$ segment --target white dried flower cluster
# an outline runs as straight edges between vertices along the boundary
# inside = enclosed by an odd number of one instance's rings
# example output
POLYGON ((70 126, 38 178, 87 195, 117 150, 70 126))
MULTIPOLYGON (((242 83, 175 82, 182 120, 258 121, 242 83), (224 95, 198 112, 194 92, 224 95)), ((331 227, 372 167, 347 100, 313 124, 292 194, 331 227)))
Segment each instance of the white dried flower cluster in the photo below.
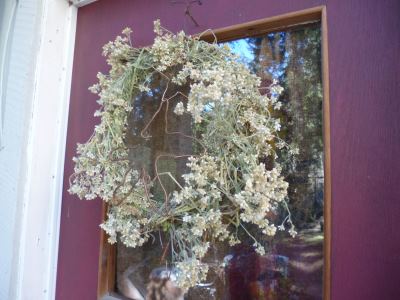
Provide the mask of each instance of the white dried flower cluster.
POLYGON ((176 106, 175 105, 174 113, 178 115, 183 115, 183 114, 185 111, 184 104, 182 102, 178 102, 176 106))
POLYGON ((184 291, 194 286, 200 282, 206 280, 208 271, 208 265, 195 258, 191 258, 183 262, 179 262, 175 265, 179 271, 177 278, 177 285, 181 287, 184 291))
POLYGON ((240 217, 244 222, 253 223, 259 226, 263 233, 271 236, 275 235, 276 231, 275 225, 270 223, 265 217, 268 212, 275 212, 278 206, 279 202, 284 201, 288 187, 288 183, 280 176, 280 172, 278 168, 275 168, 270 171, 266 171, 265 165, 261 163, 253 169, 251 174, 244 174, 245 184, 245 189, 235 195, 235 202, 238 204, 242 211, 240 217))
MULTIPOLYGON (((266 96, 259 92, 260 79, 254 75, 230 52, 229 48, 207 43, 187 36, 182 32, 175 35, 163 29, 157 20, 155 26, 156 37, 153 46, 141 49, 132 47, 129 28, 124 30, 124 35, 106 45, 103 52, 111 68, 108 75, 98 74, 98 83, 89 89, 98 95, 101 108, 94 114, 101 118, 91 138, 84 144, 78 145, 74 173, 71 177, 70 192, 82 199, 93 199, 99 197, 109 203, 108 219, 100 226, 109 234, 109 242, 114 243, 118 239, 130 247, 139 247, 147 241, 153 232, 160 230, 167 231, 172 249, 172 261, 180 271, 177 282, 184 290, 206 279, 208 268, 202 260, 207 253, 211 242, 216 240, 227 241, 232 245, 239 243, 238 231, 242 230, 250 235, 244 226, 249 223, 256 225, 264 235, 273 236, 277 229, 284 231, 289 224, 289 234, 296 235, 289 212, 281 225, 276 226, 269 217, 277 212, 278 206, 288 207, 285 201, 288 187, 275 160, 277 155, 274 149, 288 147, 279 137, 280 121, 271 115, 271 111, 280 107, 278 97, 283 89, 274 81, 266 96), (149 84, 155 74, 161 74, 177 86, 190 85, 190 90, 184 103, 173 98, 161 101, 169 101, 176 115, 190 114, 201 135, 193 138, 203 149, 187 159, 188 173, 183 175, 184 183, 176 190, 164 199, 159 199, 150 192, 154 178, 146 178, 130 159, 129 148, 125 143, 129 113, 133 110, 133 98, 140 93, 150 91, 149 84), (264 163, 267 159, 273 165, 267 169, 264 163)), ((254 239, 254 247, 261 256, 266 251, 260 242, 254 239)))

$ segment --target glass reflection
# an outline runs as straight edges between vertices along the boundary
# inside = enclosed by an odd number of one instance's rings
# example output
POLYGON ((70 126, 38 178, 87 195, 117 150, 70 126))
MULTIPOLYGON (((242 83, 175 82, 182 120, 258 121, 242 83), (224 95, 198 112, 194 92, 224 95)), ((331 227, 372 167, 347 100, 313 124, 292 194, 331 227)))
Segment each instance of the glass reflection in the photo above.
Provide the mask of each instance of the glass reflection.
MULTIPOLYGON (((242 244, 232 248, 223 243, 214 244, 206 259, 211 268, 207 283, 192 289, 185 295, 186 299, 322 299, 323 245, 323 189, 324 183, 323 160, 322 117, 322 97, 320 24, 317 23, 285 31, 272 33, 259 37, 243 38, 227 43, 231 48, 249 68, 253 72, 262 78, 262 85, 267 86, 276 78, 285 89, 279 100, 282 104, 282 110, 275 115, 280 118, 282 125, 281 134, 283 139, 298 147, 300 151, 295 161, 287 159, 287 153, 280 153, 280 162, 289 185, 289 204, 293 220, 299 233, 296 238, 292 238, 285 233, 280 232, 273 238, 261 237, 269 251, 266 256, 258 256, 252 246, 252 240, 247 242, 244 236, 242 244), (222 261, 226 267, 220 267, 222 261)), ((186 156, 196 152, 198 146, 187 136, 194 135, 202 129, 194 127, 189 116, 177 116, 169 108, 159 104, 166 84, 161 76, 152 81, 151 91, 136 95, 134 109, 130 118, 127 142, 131 149, 130 158, 152 178, 157 167, 158 172, 171 172, 176 179, 186 172, 186 156), (161 112, 147 129, 146 125, 157 110, 161 112), (142 132, 146 133, 149 138, 140 137, 142 132)), ((118 242, 117 251, 117 282, 119 282, 128 268, 134 265, 134 271, 128 276, 142 294, 146 294, 146 286, 150 273, 156 268, 164 265, 168 251, 163 251, 168 240, 161 233, 143 247, 138 249, 128 249, 118 242)), ((176 189, 176 183, 165 175, 160 184, 153 186, 153 193, 168 193, 176 189)), ((282 217, 277 213, 277 221, 282 217)), ((170 88, 171 94, 175 90, 170 88)))

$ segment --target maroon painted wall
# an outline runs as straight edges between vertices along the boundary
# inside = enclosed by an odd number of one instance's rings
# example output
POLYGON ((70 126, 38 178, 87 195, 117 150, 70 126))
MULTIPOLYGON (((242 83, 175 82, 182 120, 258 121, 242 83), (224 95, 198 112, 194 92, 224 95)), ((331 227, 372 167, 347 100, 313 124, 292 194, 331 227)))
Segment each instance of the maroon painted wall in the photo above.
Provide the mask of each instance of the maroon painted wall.
POLYGON ((101 201, 79 201, 65 192, 68 186, 68 178, 73 169, 71 159, 74 154, 76 142, 85 142, 90 135, 96 120, 92 116, 95 109, 95 97, 88 92, 87 87, 96 82, 96 72, 106 70, 104 59, 100 54, 102 45, 111 40, 126 26, 133 27, 135 46, 149 45, 153 40, 152 21, 159 18, 164 26, 174 31, 182 29, 190 33, 196 33, 208 28, 218 28, 325 4, 328 15, 329 69, 331 124, 332 192, 332 299, 338 300, 353 299, 400 299, 400 282, 397 278, 400 271, 400 217, 400 86, 400 0, 203 0, 203 6, 193 5, 192 14, 201 26, 197 28, 184 14, 184 7, 180 4, 173 4, 168 0, 101 0, 95 3, 79 9, 72 87, 65 170, 57 285, 57 300, 95 299, 97 287, 98 255, 100 232, 98 225, 101 221, 101 201))

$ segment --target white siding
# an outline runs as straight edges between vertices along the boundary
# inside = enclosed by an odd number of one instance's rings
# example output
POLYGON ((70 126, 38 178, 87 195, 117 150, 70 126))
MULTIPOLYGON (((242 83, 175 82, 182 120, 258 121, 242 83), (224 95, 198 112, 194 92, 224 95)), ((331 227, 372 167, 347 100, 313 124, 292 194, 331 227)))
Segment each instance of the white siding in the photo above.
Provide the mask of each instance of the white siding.
POLYGON ((0 155, 0 300, 37 300, 54 299, 57 259, 63 166, 71 73, 77 9, 65 0, 19 0, 16 15, 9 60, 9 70, 6 86, 2 149, 0 155))
POLYGON ((5 80, 7 77, 8 72, 9 52, 10 47, 14 21, 17 4, 17 0, 7 0, 3 1, 0 1, 0 152, 2 148, 2 135, 4 122, 5 96, 5 80))
POLYGON ((0 269, 0 299, 9 299, 9 291, 13 262, 13 255, 15 251, 15 245, 18 241, 18 225, 16 221, 20 216, 20 200, 23 190, 25 171, 21 168, 24 163, 24 154, 26 150, 26 140, 28 124, 28 117, 32 109, 32 93, 34 86, 35 54, 39 44, 37 40, 41 9, 41 1, 33 0, 21 0, 18 5, 13 34, 12 38, 8 77, 5 81, 5 88, 3 102, 3 119, 2 149, 0 153, 0 238, 1 242, 0 269))

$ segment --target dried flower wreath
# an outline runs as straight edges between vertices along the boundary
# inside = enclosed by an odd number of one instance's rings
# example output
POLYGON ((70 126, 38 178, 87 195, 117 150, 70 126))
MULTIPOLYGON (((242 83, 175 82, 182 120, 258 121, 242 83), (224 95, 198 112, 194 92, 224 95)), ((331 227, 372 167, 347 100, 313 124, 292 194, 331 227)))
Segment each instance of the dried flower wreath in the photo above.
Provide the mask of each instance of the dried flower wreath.
MULTIPOLYGON (((211 44, 181 32, 175 35, 160 26, 159 20, 155 22, 156 39, 151 47, 133 48, 130 37, 131 29, 125 29, 122 36, 104 46, 103 54, 111 68, 108 75, 98 74, 99 82, 89 89, 98 95, 101 108, 94 115, 101 117, 101 121, 95 128, 92 136, 85 144, 78 144, 74 173, 70 179, 70 192, 82 199, 92 199, 99 197, 109 204, 107 220, 100 226, 109 234, 109 243, 115 243, 118 237, 128 247, 141 247, 154 232, 163 231, 168 237, 172 263, 178 270, 178 286, 186 289, 206 279, 208 266, 202 261, 213 241, 228 241, 230 245, 240 243, 238 232, 243 232, 253 239, 256 251, 262 255, 266 251, 261 244, 245 227, 250 223, 257 226, 264 235, 273 236, 277 230, 288 230, 291 235, 296 235, 286 201, 288 184, 281 175, 280 166, 276 161, 278 149, 289 147, 278 135, 280 124, 279 119, 273 117, 271 111, 281 108, 277 98, 283 89, 274 82, 265 93, 260 93, 261 80, 250 72, 227 47, 222 47, 215 43, 211 44), (176 115, 188 114, 191 118, 193 126, 201 126, 201 135, 192 137, 194 143, 201 145, 199 153, 185 156, 189 172, 176 179, 170 172, 156 173, 153 178, 131 160, 131 148, 125 143, 128 125, 128 118, 134 109, 133 100, 137 94, 149 92, 151 82, 156 74, 162 76, 167 82, 159 107, 171 107, 176 115), (151 190, 155 183, 162 186, 162 176, 173 178, 177 189, 171 193, 164 189, 163 197, 156 197, 151 190), (287 210, 287 215, 280 225, 275 225, 270 217, 280 206, 287 210), (178 86, 189 85, 189 93, 178 92, 166 98, 169 83, 178 86), (273 162, 267 169, 265 161, 273 162), (186 101, 177 101, 183 97, 186 101)), ((146 130, 147 124, 139 134, 144 140, 152 138, 146 130)))

